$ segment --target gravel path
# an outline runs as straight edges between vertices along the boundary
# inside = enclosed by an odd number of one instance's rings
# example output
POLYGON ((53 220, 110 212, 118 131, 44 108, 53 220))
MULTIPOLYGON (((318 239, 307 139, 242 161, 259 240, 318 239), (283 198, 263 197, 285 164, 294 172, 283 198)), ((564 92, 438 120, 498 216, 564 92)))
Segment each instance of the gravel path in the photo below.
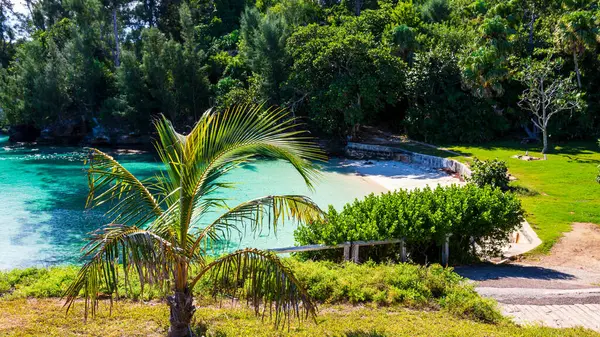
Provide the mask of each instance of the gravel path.
POLYGON ((517 324, 539 324, 551 327, 571 327, 580 326, 600 332, 600 273, 593 271, 577 268, 561 267, 547 267, 517 264, 491 265, 465 266, 455 268, 456 272, 473 281, 477 286, 477 290, 482 296, 496 299, 499 303, 504 314, 512 318, 517 324))

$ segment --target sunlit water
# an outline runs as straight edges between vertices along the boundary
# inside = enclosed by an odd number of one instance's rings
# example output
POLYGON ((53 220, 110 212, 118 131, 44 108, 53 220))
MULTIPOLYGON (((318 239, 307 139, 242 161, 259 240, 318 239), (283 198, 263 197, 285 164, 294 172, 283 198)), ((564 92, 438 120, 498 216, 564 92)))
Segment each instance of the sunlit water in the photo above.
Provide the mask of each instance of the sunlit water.
MULTIPOLYGON (((104 224, 103 210, 84 210, 87 188, 87 181, 83 162, 85 153, 79 148, 49 147, 8 144, 6 137, 0 136, 0 269, 33 266, 45 266, 78 262, 79 249, 83 246, 86 234, 104 224)), ((233 171, 226 180, 239 183, 237 188, 227 191, 228 205, 233 206, 240 202, 265 195, 282 194, 306 194, 325 209, 330 204, 340 209, 345 203, 373 192, 382 192, 383 188, 356 175, 333 160, 323 167, 323 175, 317 184, 315 192, 311 192, 297 173, 287 164, 277 161, 264 161, 233 171)), ((288 222, 279 230, 277 235, 249 235, 230 244, 229 249, 245 247, 270 248, 294 245, 293 232, 295 225, 288 222)), ((113 155, 136 175, 150 176, 162 167, 152 155, 146 154, 113 155)))

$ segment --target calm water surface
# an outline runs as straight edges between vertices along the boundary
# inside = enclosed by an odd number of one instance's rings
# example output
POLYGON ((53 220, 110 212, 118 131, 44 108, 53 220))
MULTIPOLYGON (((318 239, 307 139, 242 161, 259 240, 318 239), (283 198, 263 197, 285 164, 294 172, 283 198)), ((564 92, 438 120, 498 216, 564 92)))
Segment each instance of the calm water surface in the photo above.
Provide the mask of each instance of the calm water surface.
MULTIPOLYGON (((79 249, 83 246, 86 234, 106 222, 100 210, 84 210, 87 188, 87 181, 83 164, 84 154, 80 148, 52 147, 8 144, 7 137, 0 136, 0 269, 33 266, 44 266, 77 262, 79 249)), ((323 175, 314 193, 308 190, 299 176, 289 165, 278 161, 265 161, 233 171, 226 180, 239 183, 238 188, 225 192, 231 206, 249 199, 272 194, 306 194, 324 208, 331 204, 340 209, 345 203, 373 192, 382 192, 383 188, 354 175, 333 160, 323 167, 323 175)), ((294 224, 288 223, 276 235, 248 236, 230 245, 230 249, 245 247, 267 248, 293 245, 294 224)), ((153 156, 146 154, 113 155, 137 176, 150 176, 162 167, 153 156)))

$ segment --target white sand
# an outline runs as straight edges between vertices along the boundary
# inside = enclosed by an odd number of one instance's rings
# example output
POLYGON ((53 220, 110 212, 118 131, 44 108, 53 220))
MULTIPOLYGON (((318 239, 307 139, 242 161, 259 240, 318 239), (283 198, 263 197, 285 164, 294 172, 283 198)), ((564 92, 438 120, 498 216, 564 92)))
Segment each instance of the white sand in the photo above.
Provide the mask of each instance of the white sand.
POLYGON ((457 178, 453 177, 442 171, 421 166, 394 161, 362 160, 342 160, 339 165, 351 170, 371 181, 389 190, 422 188, 428 186, 433 188, 439 186, 446 186, 454 184, 462 185, 466 183, 457 178))

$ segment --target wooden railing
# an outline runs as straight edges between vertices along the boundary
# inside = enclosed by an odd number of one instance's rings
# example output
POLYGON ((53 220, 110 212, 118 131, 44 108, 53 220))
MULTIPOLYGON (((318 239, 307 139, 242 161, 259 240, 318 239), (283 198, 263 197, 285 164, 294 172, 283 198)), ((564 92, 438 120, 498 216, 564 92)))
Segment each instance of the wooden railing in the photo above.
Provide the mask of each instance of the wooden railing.
MULTIPOLYGON (((311 245, 286 247, 269 249, 268 250, 277 254, 313 251, 327 250, 332 249, 337 249, 344 248, 344 261, 352 261, 355 263, 359 263, 359 248, 362 246, 371 246, 389 244, 400 244, 401 258, 402 263, 407 261, 407 253, 404 239, 389 239, 391 240, 375 241, 361 241, 345 242, 340 244, 332 245, 317 244, 311 245)), ((449 239, 450 235, 448 235, 442 248, 442 265, 448 265, 449 249, 449 239)))

